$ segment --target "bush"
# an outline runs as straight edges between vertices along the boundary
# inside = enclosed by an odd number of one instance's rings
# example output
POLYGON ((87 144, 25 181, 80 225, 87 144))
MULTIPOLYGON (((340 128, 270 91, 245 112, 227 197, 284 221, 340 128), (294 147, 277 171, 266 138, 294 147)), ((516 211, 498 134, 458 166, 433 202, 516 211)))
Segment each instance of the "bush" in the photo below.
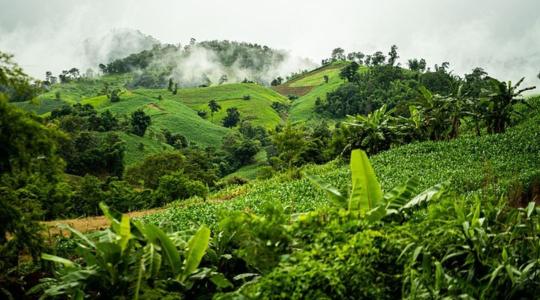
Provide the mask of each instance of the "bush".
POLYGON ((244 95, 243 98, 243 100, 250 100, 251 98, 251 96, 249 95, 244 95))
POLYGON ((180 200, 189 198, 193 196, 198 196, 206 198, 208 192, 208 188, 201 181, 191 180, 181 172, 177 172, 163 176, 159 180, 159 185, 155 192, 156 205, 161 205, 176 200, 180 200))

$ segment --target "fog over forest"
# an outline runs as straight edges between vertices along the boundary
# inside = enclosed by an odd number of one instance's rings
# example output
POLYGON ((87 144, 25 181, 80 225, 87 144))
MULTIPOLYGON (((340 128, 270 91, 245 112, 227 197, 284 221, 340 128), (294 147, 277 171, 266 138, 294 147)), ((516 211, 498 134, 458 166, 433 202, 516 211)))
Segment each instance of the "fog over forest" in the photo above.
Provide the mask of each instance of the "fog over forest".
POLYGON ((527 83, 536 83, 540 64, 540 17, 537 0, 505 1, 448 1, 430 1, 426 0, 402 1, 395 0, 377 1, 285 1, 281 0, 258 3, 244 0, 222 1, 154 1, 146 3, 123 0, 108 1, 100 0, 90 2, 59 0, 44 1, 32 0, 0 1, 0 48, 14 54, 21 65, 29 74, 41 79, 46 69, 57 73, 63 68, 74 66, 84 69, 111 58, 116 58, 148 47, 150 41, 133 40, 135 29, 164 43, 187 44, 192 37, 199 41, 221 39, 258 43, 286 51, 293 58, 285 72, 304 67, 302 58, 307 58, 316 63, 327 56, 334 47, 341 47, 348 51, 361 51, 365 53, 388 49, 392 44, 398 45, 402 64, 412 57, 424 57, 431 66, 448 60, 451 64, 451 69, 461 75, 476 66, 483 67, 491 74, 505 80, 516 80, 525 74, 527 83), (120 42, 109 39, 114 32, 131 32, 120 42))

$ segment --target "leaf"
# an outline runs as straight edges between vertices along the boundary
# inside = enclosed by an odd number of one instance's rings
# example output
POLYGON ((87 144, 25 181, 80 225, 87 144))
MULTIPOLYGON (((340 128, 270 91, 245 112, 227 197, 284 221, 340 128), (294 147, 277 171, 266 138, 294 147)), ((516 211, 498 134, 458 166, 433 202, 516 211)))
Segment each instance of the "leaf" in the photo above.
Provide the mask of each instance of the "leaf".
POLYGON ((230 287, 233 287, 233 284, 221 273, 215 273, 211 275, 210 279, 218 288, 222 289, 230 287))
POLYGON ((313 175, 306 174, 305 176, 316 186, 323 190, 326 194, 328 198, 332 201, 338 206, 343 208, 346 207, 347 201, 345 197, 334 187, 332 186, 328 183, 323 182, 321 178, 317 176, 313 175))
POLYGON ((152 224, 146 224, 145 232, 151 242, 156 243, 158 240, 162 248, 169 263, 172 272, 176 275, 180 274, 182 270, 182 264, 180 258, 180 254, 171 240, 161 229, 156 226, 152 224))
POLYGON ((128 215, 122 215, 121 220, 120 227, 119 225, 120 245, 122 253, 124 252, 131 238, 130 219, 128 215))
POLYGON ((526 209, 527 213, 527 218, 531 218, 530 217, 534 211, 535 206, 535 202, 530 202, 527 207, 526 209))
POLYGON ((352 178, 352 189, 349 201, 349 210, 361 210, 368 211, 378 206, 382 201, 383 197, 381 188, 366 154, 364 151, 356 149, 351 152, 351 163, 350 163, 352 178))
POLYGON ((111 209, 104 203, 106 202, 100 202, 99 205, 104 215, 111 223, 111 228, 112 228, 114 232, 118 232, 119 230, 121 216, 122 215, 117 212, 109 210, 111 209))
POLYGON ((161 267, 162 259, 160 253, 156 250, 156 246, 151 243, 146 245, 143 249, 142 262, 144 263, 144 267, 147 272, 146 275, 147 278, 156 277, 158 274, 161 267))
POLYGON ((384 205, 379 205, 379 206, 369 211, 366 215, 366 219, 370 222, 376 222, 380 220, 387 215, 387 210, 384 205))
POLYGON ((433 201, 436 200, 444 193, 446 184, 438 184, 436 185, 431 187, 416 196, 407 203, 401 208, 406 209, 408 209, 419 205, 425 202, 433 201))
POLYGON ((70 260, 60 257, 57 256, 44 253, 42 253, 41 258, 45 260, 51 261, 56 263, 64 265, 66 267, 71 268, 76 266, 76 264, 70 260))
POLYGON ((208 247, 210 238, 210 229, 204 225, 200 227, 200 228, 190 240, 188 243, 185 263, 181 278, 180 280, 183 281, 192 273, 197 269, 208 247))
POLYGON ((85 243, 85 246, 87 246, 93 249, 97 248, 96 247, 94 243, 87 237, 82 233, 78 231, 70 226, 65 224, 60 224, 59 227, 65 229, 66 229, 75 235, 85 243))
POLYGON ((388 192, 384 194, 383 202, 387 204, 387 209, 395 209, 399 210, 409 201, 413 198, 413 196, 418 188, 418 181, 416 177, 414 177, 409 179, 406 183, 398 186, 394 188, 388 192))

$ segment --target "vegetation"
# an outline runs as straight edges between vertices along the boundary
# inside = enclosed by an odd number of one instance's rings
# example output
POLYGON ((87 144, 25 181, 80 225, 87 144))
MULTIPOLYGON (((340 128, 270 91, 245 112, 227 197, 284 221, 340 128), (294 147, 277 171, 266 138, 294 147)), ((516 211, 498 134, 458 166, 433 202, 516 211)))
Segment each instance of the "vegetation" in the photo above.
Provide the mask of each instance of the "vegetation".
POLYGON ((515 84, 498 81, 478 67, 462 77, 452 73, 447 62, 428 68, 425 59, 409 59, 407 70, 398 63, 398 47, 392 46, 387 54, 378 51, 370 55, 335 48, 320 68, 273 78, 270 88, 260 84, 269 64, 283 61, 282 53, 263 46, 225 41, 192 42, 184 47, 161 45, 100 66, 103 77, 83 76, 77 68, 68 68, 56 77, 48 71, 44 83, 29 79, 8 55, 0 54, 0 272, 0 298, 146 299, 372 299, 535 298, 539 285, 540 183, 540 98, 521 95, 535 87, 520 88, 523 78, 515 84), (251 77, 239 82, 234 74, 202 75, 194 85, 179 81, 178 64, 198 51, 213 51, 217 63, 230 69, 239 65, 251 77), (87 234, 64 225, 57 236, 45 235, 39 220, 102 215, 109 221, 110 228, 87 234), (135 220, 122 212, 160 207, 155 213, 135 220))

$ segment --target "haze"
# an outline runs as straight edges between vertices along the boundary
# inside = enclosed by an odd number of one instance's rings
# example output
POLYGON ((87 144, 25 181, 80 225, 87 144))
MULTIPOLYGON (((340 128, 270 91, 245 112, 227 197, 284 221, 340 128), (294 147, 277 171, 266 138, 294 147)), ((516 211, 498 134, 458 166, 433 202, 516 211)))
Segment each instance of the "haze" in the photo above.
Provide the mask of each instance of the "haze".
POLYGON ((97 64, 82 55, 83 40, 102 37, 113 29, 124 28, 136 29, 165 43, 186 44, 192 36, 198 40, 225 39, 258 43, 289 51, 294 56, 309 58, 318 64, 322 58, 328 57, 333 48, 341 47, 348 51, 359 51, 369 53, 380 50, 386 53, 392 44, 398 45, 401 63, 412 57, 425 57, 429 65, 449 61, 453 70, 460 75, 477 66, 483 67, 491 74, 504 80, 516 80, 525 75, 528 83, 538 84, 537 74, 540 70, 540 2, 536 0, 507 1, 425 0, 403 1, 396 0, 376 1, 283 1, 250 1, 244 0, 214 1, 138 1, 118 0, 112 1, 26 0, 12 1, 0 0, 0 50, 15 54, 16 61, 31 75, 41 79, 47 69, 56 72, 73 66, 83 68, 97 64))

